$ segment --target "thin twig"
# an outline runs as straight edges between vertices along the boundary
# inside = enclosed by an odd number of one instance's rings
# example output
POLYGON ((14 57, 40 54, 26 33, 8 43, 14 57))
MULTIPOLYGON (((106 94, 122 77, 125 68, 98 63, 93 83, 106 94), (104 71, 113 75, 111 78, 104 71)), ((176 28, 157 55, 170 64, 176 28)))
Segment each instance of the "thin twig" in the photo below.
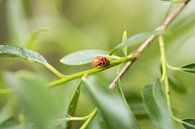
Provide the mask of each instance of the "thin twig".
MULTIPOLYGON (((160 26, 154 30, 158 32, 154 34, 149 37, 141 46, 136 49, 133 53, 135 59, 131 61, 127 62, 120 72, 120 77, 121 79, 128 70, 140 56, 147 47, 152 43, 153 43, 153 42, 159 35, 160 34, 164 33, 165 31, 168 27, 173 21, 182 11, 190 1, 191 0, 185 0, 179 4, 166 18, 160 26)), ((116 77, 112 82, 109 87, 109 89, 114 90, 115 90, 118 82, 118 77, 116 77)))
POLYGON ((89 125, 96 115, 97 113, 97 109, 95 108, 90 114, 88 117, 88 118, 85 122, 79 129, 86 129, 89 125))

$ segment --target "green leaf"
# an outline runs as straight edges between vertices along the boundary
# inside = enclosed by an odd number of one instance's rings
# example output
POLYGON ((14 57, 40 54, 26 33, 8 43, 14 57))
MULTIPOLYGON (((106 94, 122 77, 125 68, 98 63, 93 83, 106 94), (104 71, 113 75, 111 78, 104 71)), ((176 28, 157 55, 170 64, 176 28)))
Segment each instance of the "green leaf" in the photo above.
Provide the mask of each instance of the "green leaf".
POLYGON ((14 105, 12 101, 8 101, 10 102, 7 102, 0 112, 0 125, 10 118, 14 116, 15 111, 14 110, 14 105))
POLYGON ((5 20, 10 22, 7 22, 8 27, 10 34, 10 35, 13 40, 18 42, 17 45, 24 45, 24 41, 25 42, 27 37, 29 36, 29 31, 27 30, 29 30, 25 15, 25 11, 23 3, 23 0, 11 1, 13 0, 7 0, 6 3, 6 7, 5 14, 6 12, 6 17, 7 19, 5 20))
MULTIPOLYGON (((195 17, 193 17, 194 13, 192 12, 188 14, 179 18, 180 19, 176 20, 170 28, 171 29, 169 29, 171 33, 169 37, 170 41, 169 39, 169 42, 177 42, 179 39, 180 41, 182 37, 183 39, 186 35, 187 34, 188 36, 193 35, 194 25, 195 21, 195 17)), ((186 45, 184 44, 189 42, 179 42, 178 45, 182 47, 184 46, 182 45, 186 45)))
POLYGON ((181 93, 186 93, 187 91, 186 87, 181 83, 183 82, 179 82, 181 81, 177 79, 173 74, 169 74, 168 77, 170 85, 171 87, 172 85, 172 89, 173 88, 177 91, 181 93))
POLYGON ((167 105, 165 96, 164 95, 162 90, 162 86, 160 80, 158 79, 155 83, 151 84, 148 85, 144 87, 143 94, 143 99, 145 107, 148 113, 156 127, 162 129, 173 129, 174 125, 172 118, 167 105))
POLYGON ((135 119, 135 118, 128 106, 119 95, 115 94, 111 91, 107 91, 109 90, 102 87, 104 86, 99 85, 95 85, 97 84, 91 80, 90 81, 85 79, 83 79, 86 85, 88 85, 84 88, 86 88, 86 92, 90 97, 91 101, 97 106, 106 124, 109 129, 138 129, 135 119))
POLYGON ((130 104, 132 105, 131 106, 132 110, 134 113, 137 119, 141 119, 148 118, 148 116, 144 106, 143 102, 134 102, 130 104))
MULTIPOLYGON (((125 42, 127 39, 127 33, 128 32, 124 31, 122 39, 122 42, 125 42)), ((123 52, 126 57, 128 53, 128 47, 126 45, 123 49, 123 52)))
POLYGON ((182 69, 180 69, 186 72, 195 73, 195 63, 192 63, 184 66, 182 66, 182 69))
MULTIPOLYGON (((82 81, 80 80, 77 87, 75 92, 72 98, 68 108, 68 115, 73 116, 75 115, 76 110, 79 98, 80 94, 80 90, 81 84, 82 81)), ((71 122, 69 122, 71 121, 67 122, 67 128, 71 128, 71 122)))
POLYGON ((36 52, 28 49, 16 46, 10 45, 0 45, 0 57, 16 57, 24 59, 30 61, 35 62, 41 64, 47 68, 59 77, 64 77, 64 75, 58 71, 52 66, 51 66, 43 56, 36 52))
POLYGON ((18 46, 6 45, 0 45, 0 56, 11 57, 17 57, 25 59, 29 61, 30 61, 42 64, 48 64, 45 58, 38 53, 28 49, 19 47, 18 46))
POLYGON ((77 104, 79 99, 80 94, 80 90, 81 82, 83 81, 79 81, 79 83, 75 92, 72 98, 68 108, 68 115, 74 116, 76 111, 77 104))
POLYGON ((28 48, 33 49, 35 49, 35 45, 36 45, 38 39, 43 32, 47 32, 47 30, 45 29, 40 29, 40 30, 32 34, 32 35, 28 41, 25 46, 28 48))
POLYGON ((68 65, 81 65, 91 63, 93 59, 97 56, 108 56, 108 53, 105 51, 93 49, 88 49, 90 50, 84 50, 75 52, 67 55, 63 57, 60 61, 62 63, 68 65))
POLYGON ((183 125, 186 129, 195 129, 195 119, 185 119, 183 120, 185 123, 183 123, 183 125), (187 124, 190 124, 190 125, 187 125, 187 124), (190 125, 192 125, 191 127, 190 125), (188 123, 186 124, 186 123, 188 123), (193 126, 193 127, 192 127, 193 126))
POLYGON ((53 96, 49 93, 49 89, 45 87, 47 86, 46 82, 39 78, 41 78, 41 77, 33 75, 29 73, 25 72, 21 72, 17 74, 17 77, 12 74, 14 73, 7 73, 5 74, 5 78, 10 89, 12 89, 13 93, 16 97, 21 106, 24 110, 28 118, 33 124, 36 129, 53 129, 54 127, 54 120, 56 117, 56 111, 58 111, 58 105, 55 100, 53 96))
POLYGON ((138 44, 145 40, 147 38, 153 33, 149 32, 143 32, 145 33, 140 33, 132 36, 127 39, 128 40, 123 41, 116 46, 112 51, 111 49, 110 55, 111 55, 115 52, 127 46, 130 47, 128 46, 133 46, 138 44))

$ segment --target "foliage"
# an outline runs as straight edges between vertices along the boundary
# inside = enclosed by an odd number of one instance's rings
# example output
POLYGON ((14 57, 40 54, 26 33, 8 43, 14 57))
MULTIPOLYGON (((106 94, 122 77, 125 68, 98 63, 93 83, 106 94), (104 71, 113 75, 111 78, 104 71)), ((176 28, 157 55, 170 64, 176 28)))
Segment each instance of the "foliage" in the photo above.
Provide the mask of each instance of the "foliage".
MULTIPOLYGON (((189 15, 179 15, 185 6, 194 4, 186 0, 169 0, 159 1, 161 4, 166 3, 170 4, 168 11, 162 12, 166 15, 164 22, 158 27, 149 32, 147 27, 154 28, 146 24, 153 24, 154 19, 150 19, 148 23, 144 20, 134 21, 130 29, 125 26, 132 36, 127 37, 127 31, 123 31, 122 41, 117 40, 118 44, 108 44, 115 40, 122 31, 119 21, 124 19, 116 17, 118 12, 128 10, 126 14, 132 13, 136 16, 134 20, 138 17, 142 9, 141 18, 145 17, 145 10, 146 6, 139 3, 142 1, 137 1, 140 6, 140 12, 131 11, 125 6, 129 4, 121 2, 116 3, 108 2, 110 7, 118 6, 115 21, 109 12, 107 4, 102 1, 96 1, 88 7, 85 2, 91 2, 87 0, 83 0, 83 3, 72 1, 66 1, 58 0, 50 2, 34 1, 35 2, 18 0, 13 2, 9 0, 4 3, 0 1, 0 5, 6 3, 8 26, 10 34, 10 38, 14 43, 3 42, 0 46, 0 60, 1 64, 0 81, 0 129, 94 129, 149 129, 153 128, 164 129, 195 129, 194 110, 195 105, 193 100, 195 89, 192 84, 194 84, 195 63, 194 63, 194 40, 193 36, 194 18, 191 10, 189 15), (113 35, 115 31, 110 30, 112 40, 106 41, 111 37, 106 37, 106 29, 101 29, 98 22, 100 19, 105 23, 111 21, 106 26, 112 25, 117 34, 113 35), (110 63, 106 65, 94 67, 90 64, 96 56, 101 56, 106 58, 110 63), (79 21, 79 17, 84 17, 86 23, 79 21), (35 12, 33 5, 41 5, 35 12), (117 85, 113 89, 109 89, 110 85, 117 85), (41 28, 35 25, 36 20, 41 28), (100 16, 100 6, 103 11, 100 16), (138 23, 139 30, 135 29, 138 23), (93 21, 98 26, 92 25, 93 21), (63 11, 71 14, 63 14, 63 11), (47 15, 40 13, 47 12, 47 15), (169 26, 173 21, 173 26, 169 26), (91 10, 87 9, 91 6, 91 10), (130 73, 126 72, 130 69, 130 73), (111 81, 115 78, 116 81, 111 81), (21 28, 19 24, 23 25, 21 28), (131 66, 135 63, 134 67, 131 66)), ((150 12, 161 11, 157 5, 156 9, 150 12)), ((134 10, 139 6, 132 5, 132 10, 134 10)), ((156 20, 162 20, 162 16, 159 12, 160 17, 156 20)), ((101 64, 105 61, 102 57, 101 64)), ((150 8, 152 6, 145 4, 150 8)))

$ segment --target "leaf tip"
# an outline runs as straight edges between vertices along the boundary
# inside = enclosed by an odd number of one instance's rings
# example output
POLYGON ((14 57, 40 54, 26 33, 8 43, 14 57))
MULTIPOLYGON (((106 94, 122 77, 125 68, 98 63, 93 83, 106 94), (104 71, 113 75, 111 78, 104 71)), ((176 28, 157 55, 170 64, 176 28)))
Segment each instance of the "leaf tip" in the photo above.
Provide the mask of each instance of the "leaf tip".
POLYGON ((127 40, 127 32, 128 31, 124 30, 122 40, 123 41, 127 40))
POLYGON ((60 63, 65 64, 64 62, 64 58, 61 58, 60 61, 60 63))

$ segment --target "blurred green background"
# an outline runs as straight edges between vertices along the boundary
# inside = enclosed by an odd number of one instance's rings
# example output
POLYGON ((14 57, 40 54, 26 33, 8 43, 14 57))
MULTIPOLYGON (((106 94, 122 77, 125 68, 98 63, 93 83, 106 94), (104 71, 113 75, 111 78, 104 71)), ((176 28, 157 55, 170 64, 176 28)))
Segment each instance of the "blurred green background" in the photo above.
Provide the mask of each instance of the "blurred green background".
MULTIPOLYGON (((0 0, 0 44, 11 44, 25 47, 32 37, 34 33, 39 32, 34 45, 31 49, 37 51, 41 54, 56 68, 64 74, 69 74, 92 68, 92 65, 76 66, 65 66, 58 61, 65 55, 78 50, 91 49, 100 49, 109 51, 119 43, 121 42, 123 31, 126 30, 129 37, 134 34, 142 32, 154 30, 163 20, 170 4, 171 3, 158 0, 0 0)), ((152 124, 145 115, 142 104, 141 96, 141 92, 144 86, 149 83, 160 77, 159 62, 159 49, 158 44, 156 41, 151 47, 145 51, 143 55, 128 72, 122 80, 122 84, 125 94, 130 106, 136 112, 140 127, 144 129, 149 129, 154 128, 152 124)), ((188 63, 195 62, 195 26, 195 1, 191 1, 189 5, 173 23, 165 36, 167 55, 169 63, 175 66, 180 66, 188 63)), ((188 91, 184 93, 171 88, 171 99, 175 114, 181 118, 193 118, 195 115, 194 107, 195 103, 193 99, 195 96, 195 75, 189 73, 179 72, 175 72, 175 76, 185 88, 188 91)), ((21 60, 0 58, 0 88, 5 88, 7 84, 4 80, 4 72, 9 71, 14 72, 24 70, 30 71, 34 74, 39 76, 48 82, 57 79, 53 74, 39 64, 31 63, 21 60)), ((59 87, 52 89, 52 94, 57 100, 59 104, 58 114, 64 116, 65 111, 69 102, 78 80, 66 84, 66 86, 59 87)), ((93 107, 86 95, 82 93, 77 111, 77 115, 84 115, 89 113, 93 107)), ((112 68, 104 72, 93 75, 98 77, 103 85, 108 86, 116 76, 116 68, 112 68)), ((9 101, 14 98, 10 95, 0 95, 0 110, 9 101)), ((129 48, 129 52, 138 47, 134 46, 133 48, 129 48)), ((82 123, 77 122, 75 129, 82 123)), ((179 124, 178 129, 183 128, 179 124)), ((123 55, 119 51, 118 55, 123 55)), ((95 127, 90 128, 94 129, 95 127)))

